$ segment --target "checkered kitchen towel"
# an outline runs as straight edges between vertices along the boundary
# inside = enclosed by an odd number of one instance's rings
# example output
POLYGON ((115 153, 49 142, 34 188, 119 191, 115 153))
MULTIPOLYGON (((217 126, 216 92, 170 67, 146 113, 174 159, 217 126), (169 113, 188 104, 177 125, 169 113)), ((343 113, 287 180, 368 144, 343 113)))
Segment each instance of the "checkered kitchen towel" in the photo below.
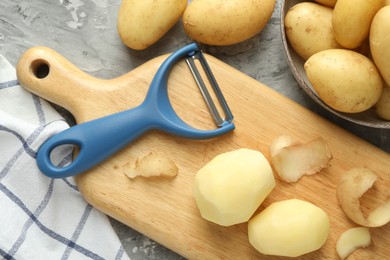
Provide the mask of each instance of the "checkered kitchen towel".
MULTIPOLYGON (((5 259, 129 259, 122 246, 107 217, 85 202, 81 196, 72 178, 60 179, 50 179, 40 173, 36 165, 35 158, 38 147, 50 136, 69 127, 62 117, 46 102, 35 95, 28 92, 21 87, 16 79, 15 70, 4 57, 0 55, 0 258, 5 259)), ((59 164, 65 164, 71 160, 71 152, 69 148, 57 151, 56 158, 59 164)))

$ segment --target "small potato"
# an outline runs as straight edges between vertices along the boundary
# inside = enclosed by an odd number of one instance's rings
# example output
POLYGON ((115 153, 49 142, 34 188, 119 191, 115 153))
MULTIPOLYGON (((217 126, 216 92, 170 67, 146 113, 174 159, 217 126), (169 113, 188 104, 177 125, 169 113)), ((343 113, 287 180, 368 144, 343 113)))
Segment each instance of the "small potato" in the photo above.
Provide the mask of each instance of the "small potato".
POLYGON ((253 218, 248 223, 248 233, 250 244, 260 252, 267 255, 272 255, 292 257, 297 257, 321 248, 328 238, 330 227, 329 217, 325 211, 309 202, 297 199, 291 199, 273 203, 253 218))
POLYGON ((211 1, 207 0, 193 0, 186 9, 182 19, 185 32, 194 40, 205 44, 222 46, 235 44, 251 38, 262 30, 266 25, 271 17, 277 0, 215 0, 211 1))
POLYGON ((381 118, 385 120, 390 120, 390 87, 386 86, 383 89, 381 96, 377 103, 375 105, 375 113, 381 118))
POLYGON ((341 47, 335 39, 332 24, 332 15, 333 11, 332 8, 326 7, 319 4, 307 2, 303 2, 293 6, 287 13, 285 17, 285 27, 286 35, 292 47, 297 53, 301 57, 306 60, 311 56, 316 53, 323 50, 337 48, 341 47))
POLYGON ((118 31, 123 43, 132 49, 141 50, 145 49, 156 42, 172 28, 175 23, 179 20, 187 5, 187 0, 172 0, 168 1, 162 0, 122 0, 118 15, 118 31))
POLYGON ((249 219, 275 186, 275 182, 271 166, 261 152, 243 148, 218 155, 197 172, 195 179, 194 193, 196 202, 203 218, 210 221, 223 226, 228 226, 248 221, 249 219))
POLYGON ((358 47, 362 44, 364 40, 368 38, 371 23, 373 18, 376 13, 384 4, 383 0, 338 0, 334 8, 333 15, 333 20, 332 20, 335 37, 338 43, 344 47, 349 49, 353 49, 358 47))
POLYGON ((370 47, 373 59, 387 85, 390 86, 390 5, 387 5, 378 11, 373 20, 371 25, 370 36, 370 47))
POLYGON ((356 52, 343 49, 334 49, 322 51, 314 55, 307 60, 304 66, 307 76, 314 89, 322 101, 334 109, 342 112, 351 113, 356 113, 364 111, 372 107, 379 100, 383 86, 383 81, 380 74, 375 65, 370 59, 356 52))

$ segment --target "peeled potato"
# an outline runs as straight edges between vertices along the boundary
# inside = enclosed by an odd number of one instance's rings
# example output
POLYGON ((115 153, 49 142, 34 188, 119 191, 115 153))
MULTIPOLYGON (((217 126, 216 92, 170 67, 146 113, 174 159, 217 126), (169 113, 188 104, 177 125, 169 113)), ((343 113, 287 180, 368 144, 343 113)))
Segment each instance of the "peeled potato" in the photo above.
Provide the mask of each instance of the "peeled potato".
POLYGON ((268 255, 295 257, 314 251, 322 247, 328 238, 330 226, 329 218, 326 212, 313 204, 306 201, 295 199, 290 199, 273 203, 253 218, 248 223, 248 230, 249 240, 253 247, 261 253, 268 255))
POLYGON ((205 44, 222 46, 226 45, 230 45, 244 41, 252 37, 261 31, 266 25, 271 17, 277 0, 215 0, 211 1, 207 0, 193 0, 186 9, 183 15, 182 19, 185 32, 188 35, 194 40, 205 44))
POLYGON ((295 5, 287 12, 284 23, 286 35, 292 47, 300 57, 306 60, 314 54, 320 51, 328 49, 341 48, 341 47, 337 42, 334 36, 332 22, 333 9, 319 4, 308 2, 303 2, 295 5))
POLYGON ((378 176, 370 170, 365 168, 354 168, 342 175, 337 187, 337 197, 342 209, 349 218, 356 223, 362 226, 371 227, 380 227, 390 222, 390 199, 389 197, 380 205, 367 214, 364 214, 361 207, 360 199, 367 191, 373 187, 374 183, 378 180, 378 176))
POLYGON ((223 226, 228 226, 248 221, 249 219, 275 186, 275 182, 272 170, 267 160, 261 152, 243 148, 218 155, 197 172, 195 179, 194 193, 196 202, 202 217, 210 221, 223 226))
POLYGON ((314 89, 322 101, 334 109, 341 112, 352 113, 356 113, 364 111, 372 107, 379 100, 383 86, 383 81, 381 76, 374 63, 369 59, 361 54, 350 50, 340 49, 332 49, 319 52, 310 57, 304 65, 307 76, 314 89))
POLYGON ((141 50, 145 49, 159 40, 163 35, 167 33, 180 18, 184 11, 187 5, 187 0, 173 0, 169 1, 161 0, 122 0, 118 15, 118 31, 122 41, 126 45, 130 48, 137 50, 141 50))

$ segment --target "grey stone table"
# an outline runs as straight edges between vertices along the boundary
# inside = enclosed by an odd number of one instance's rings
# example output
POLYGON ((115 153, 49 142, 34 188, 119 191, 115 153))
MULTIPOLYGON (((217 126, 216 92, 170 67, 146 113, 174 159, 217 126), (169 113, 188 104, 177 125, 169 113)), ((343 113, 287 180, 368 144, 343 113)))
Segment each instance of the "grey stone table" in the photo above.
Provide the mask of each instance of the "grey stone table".
MULTIPOLYGON (((148 60, 165 53, 174 51, 192 41, 184 33, 180 22, 173 28, 156 44, 143 51, 132 51, 122 44, 117 32, 117 15, 121 0, 42 0, 38 1, 24 0, 0 0, 0 53, 15 65, 23 52, 29 48, 38 45, 50 47, 63 55, 81 69, 94 76, 101 78, 113 78, 124 74, 148 60)), ((204 50, 268 86, 285 95, 313 111, 343 127, 362 138, 390 153, 390 130, 374 129, 352 124, 342 119, 337 118, 313 102, 308 97, 299 87, 290 71, 283 51, 280 28, 280 8, 281 0, 278 0, 274 13, 266 28, 258 35, 247 41, 233 46, 221 47, 203 46, 204 50)), ((133 259, 180 259, 181 257, 139 233, 112 219, 113 227, 117 232, 129 256, 133 259)))

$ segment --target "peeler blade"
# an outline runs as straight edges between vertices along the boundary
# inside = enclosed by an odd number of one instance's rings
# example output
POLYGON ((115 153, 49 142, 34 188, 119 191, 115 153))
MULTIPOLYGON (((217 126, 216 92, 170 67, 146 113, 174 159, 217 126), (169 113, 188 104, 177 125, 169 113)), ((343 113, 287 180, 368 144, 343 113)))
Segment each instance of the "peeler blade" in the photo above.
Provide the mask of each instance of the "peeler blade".
POLYGON ((233 119, 233 115, 227 103, 213 74, 202 51, 198 50, 190 53, 186 59, 186 62, 195 80, 198 87, 216 124, 216 125, 220 127, 231 123, 233 119), (219 106, 223 112, 223 116, 219 111, 205 82, 202 77, 197 65, 196 66, 196 61, 198 61, 202 68, 213 91, 218 102, 219 106))

